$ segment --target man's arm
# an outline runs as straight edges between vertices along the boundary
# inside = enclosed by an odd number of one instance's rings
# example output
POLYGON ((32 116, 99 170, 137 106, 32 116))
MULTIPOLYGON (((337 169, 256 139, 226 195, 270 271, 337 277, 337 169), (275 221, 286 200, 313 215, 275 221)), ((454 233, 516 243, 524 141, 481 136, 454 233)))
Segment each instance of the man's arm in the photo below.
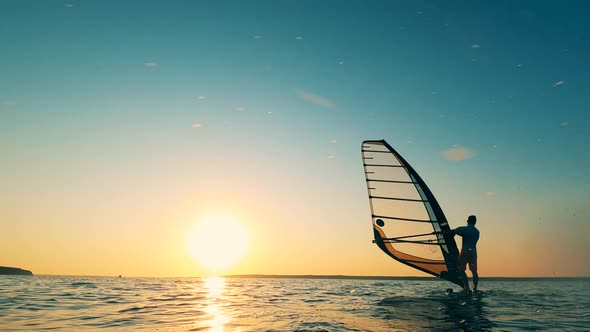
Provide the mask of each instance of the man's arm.
POLYGON ((463 227, 459 227, 453 230, 452 228, 450 231, 453 235, 456 235, 463 236, 463 227))

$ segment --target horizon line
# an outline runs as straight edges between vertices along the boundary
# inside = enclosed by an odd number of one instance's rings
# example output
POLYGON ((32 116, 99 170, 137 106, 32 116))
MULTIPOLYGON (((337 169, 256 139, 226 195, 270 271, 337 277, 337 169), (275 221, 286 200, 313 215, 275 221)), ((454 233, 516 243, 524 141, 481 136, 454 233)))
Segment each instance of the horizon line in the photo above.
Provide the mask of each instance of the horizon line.
MULTIPOLYGON (((274 278, 281 279, 343 279, 376 280, 444 280, 443 278, 432 276, 396 276, 374 275, 351 275, 329 274, 235 274, 215 276, 136 276, 114 275, 85 275, 39 274, 34 274, 31 276, 66 277, 86 277, 109 278, 199 278, 227 278, 231 279, 248 278, 253 279, 257 278, 266 279, 270 279, 274 278)), ((590 276, 486 276, 479 277, 480 280, 516 280, 545 279, 551 280, 558 279, 590 279, 590 276)))

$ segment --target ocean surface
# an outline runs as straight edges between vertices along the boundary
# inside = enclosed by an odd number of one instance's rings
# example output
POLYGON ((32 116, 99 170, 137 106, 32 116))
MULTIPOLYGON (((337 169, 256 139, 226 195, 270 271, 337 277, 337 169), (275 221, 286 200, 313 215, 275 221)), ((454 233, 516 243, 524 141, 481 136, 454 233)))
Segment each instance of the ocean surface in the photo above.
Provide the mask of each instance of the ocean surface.
POLYGON ((480 287, 486 294, 467 298, 445 295, 445 289, 454 285, 441 280, 398 280, 286 278, 114 278, 102 277, 0 276, 0 331, 299 331, 590 331, 590 279, 481 280, 480 287))

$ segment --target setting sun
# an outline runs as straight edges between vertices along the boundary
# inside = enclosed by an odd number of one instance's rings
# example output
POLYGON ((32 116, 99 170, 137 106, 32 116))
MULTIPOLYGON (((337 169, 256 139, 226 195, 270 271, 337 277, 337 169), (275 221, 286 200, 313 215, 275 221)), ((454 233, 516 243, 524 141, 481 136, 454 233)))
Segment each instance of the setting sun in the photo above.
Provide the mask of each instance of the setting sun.
POLYGON ((241 224, 234 218, 227 216, 212 216, 206 218, 195 224, 189 234, 187 246, 191 255, 198 263, 211 272, 221 272, 230 267, 244 257, 248 249, 249 243, 249 238, 248 233, 242 224, 241 224))

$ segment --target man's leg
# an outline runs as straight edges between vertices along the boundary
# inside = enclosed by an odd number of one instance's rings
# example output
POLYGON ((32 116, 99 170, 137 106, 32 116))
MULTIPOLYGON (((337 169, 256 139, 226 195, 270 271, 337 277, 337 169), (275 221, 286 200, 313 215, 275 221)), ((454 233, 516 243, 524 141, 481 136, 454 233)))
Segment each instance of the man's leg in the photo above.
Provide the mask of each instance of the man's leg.
POLYGON ((471 256, 469 260, 469 268, 472 273, 473 277, 473 291, 475 292, 477 291, 478 281, 477 261, 477 254, 473 253, 471 256))
POLYGON ((459 276, 461 280, 462 278, 463 288, 466 293, 470 292, 469 291, 469 281, 466 272, 465 273, 468 260, 468 258, 465 253, 461 250, 458 261, 459 261, 458 268, 459 276))
POLYGON ((465 270, 461 270, 463 271, 460 271, 460 278, 462 279, 463 283, 463 288, 465 292, 469 292, 469 281, 466 273, 465 270))

